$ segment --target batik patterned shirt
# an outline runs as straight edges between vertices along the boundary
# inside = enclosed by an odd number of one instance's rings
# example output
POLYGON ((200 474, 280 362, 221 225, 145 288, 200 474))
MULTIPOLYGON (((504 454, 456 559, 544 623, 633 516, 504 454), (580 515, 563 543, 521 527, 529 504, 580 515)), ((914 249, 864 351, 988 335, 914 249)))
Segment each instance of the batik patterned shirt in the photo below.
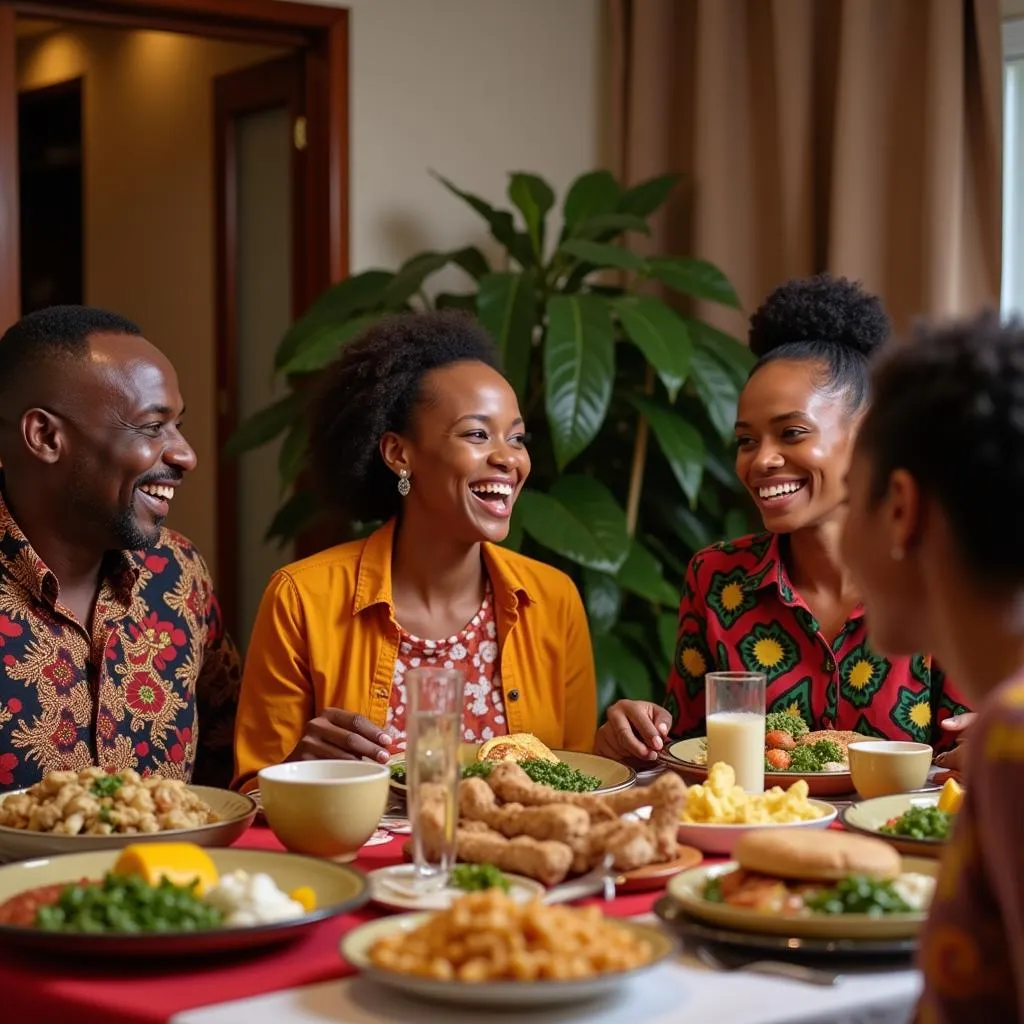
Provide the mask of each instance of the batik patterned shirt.
POLYGON ((927 923, 920 938, 918 960, 924 976, 924 990, 918 1012, 919 1024, 974 1024, 978 1022, 1024 1021, 1024 817, 1021 813, 1021 794, 1024 789, 1024 681, 1019 678, 1003 685, 988 698, 970 732, 966 797, 957 818, 951 839, 944 852, 938 881, 927 923))
POLYGON ((754 671, 766 675, 768 710, 796 712, 814 729, 853 731, 872 737, 946 745, 950 744, 938 722, 968 709, 927 655, 886 659, 870 648, 863 609, 857 606, 836 637, 825 636, 813 614, 791 585, 781 552, 779 534, 762 533, 705 548, 694 556, 689 566, 680 607, 677 645, 665 703, 674 720, 673 735, 687 737, 705 734, 704 674, 709 671, 754 671))
POLYGON ((57 579, 34 551, 0 499, 0 792, 37 782, 46 772, 97 765, 113 770, 131 767, 145 774, 228 785, 232 768, 232 735, 240 673, 238 653, 226 637, 208 569, 198 552, 182 536, 164 529, 155 545, 143 552, 112 552, 105 561, 91 631, 61 604, 57 579))

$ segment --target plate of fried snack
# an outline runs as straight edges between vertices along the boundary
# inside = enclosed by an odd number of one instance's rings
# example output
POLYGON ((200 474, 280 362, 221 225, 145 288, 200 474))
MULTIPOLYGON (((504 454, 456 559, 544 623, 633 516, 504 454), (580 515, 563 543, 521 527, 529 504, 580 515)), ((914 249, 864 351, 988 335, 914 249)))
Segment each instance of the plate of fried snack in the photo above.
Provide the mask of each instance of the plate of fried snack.
POLYGON ((250 797, 224 789, 188 785, 180 781, 153 776, 143 777, 130 768, 112 774, 96 766, 77 771, 50 771, 37 784, 0 795, 0 862, 68 853, 120 849, 129 844, 181 840, 207 847, 228 846, 246 831, 258 810, 250 797))
MULTIPOLYGON (((797 714, 787 711, 774 711, 766 715, 765 736, 765 766, 766 782, 787 788, 800 779, 806 781, 811 796, 837 796, 852 793, 854 789, 850 772, 848 746, 865 738, 855 732, 836 730, 810 730, 808 724, 797 714)), ((682 775, 689 782, 702 782, 708 773, 706 736, 673 742, 658 760, 682 775)))
POLYGON ((678 836, 680 842, 690 844, 707 853, 728 855, 742 836, 752 831, 784 831, 828 828, 837 816, 837 809, 829 803, 809 798, 806 780, 797 780, 786 789, 775 785, 762 793, 748 793, 738 786, 733 768, 723 762, 717 762, 711 767, 704 782, 688 786, 680 813, 678 836))
POLYGON ((687 915, 720 928, 796 938, 873 940, 910 938, 917 934, 926 917, 935 887, 937 868, 935 860, 904 857, 882 840, 832 830, 820 833, 782 832, 749 832, 736 845, 732 862, 699 867, 676 876, 668 883, 668 894, 687 915))
MULTIPOLYGON (((571 876, 588 873, 609 859, 618 889, 659 888, 669 876, 700 861, 699 852, 678 843, 679 822, 686 799, 686 785, 675 775, 667 772, 649 787, 635 787, 611 793, 568 793, 534 782, 517 762, 498 763, 486 778, 464 778, 459 785, 459 817, 456 834, 458 860, 464 863, 493 865, 497 869, 534 879, 547 886, 556 886, 571 876), (634 813, 646 807, 645 818, 634 813)), ((421 817, 428 856, 439 858, 445 844, 445 795, 442 788, 425 785, 421 817)))
MULTIPOLYGON (((630 787, 636 782, 636 771, 622 763, 590 753, 550 749, 539 739, 531 733, 516 733, 495 738, 480 744, 462 744, 459 753, 463 778, 486 778, 497 764, 508 761, 517 762, 533 781, 564 792, 593 793, 609 793, 630 787)), ((392 757, 390 763, 393 789, 403 794, 406 790, 406 760, 403 752, 392 757)))
POLYGON ((548 906, 538 901, 523 903, 496 889, 463 895, 449 909, 433 913, 400 915, 369 922, 348 933, 341 942, 341 952, 346 960, 373 981, 422 999, 506 1010, 563 1003, 570 1004, 602 996, 669 957, 676 949, 675 939, 656 926, 605 917, 597 907, 548 906))
POLYGON ((186 842, 139 843, 120 850, 84 852, 0 866, 0 941, 20 949, 37 949, 48 955, 84 955, 144 959, 151 965, 154 957, 195 955, 273 945, 299 936, 315 924, 367 902, 367 880, 355 869, 327 860, 280 852, 239 849, 208 849, 186 842))

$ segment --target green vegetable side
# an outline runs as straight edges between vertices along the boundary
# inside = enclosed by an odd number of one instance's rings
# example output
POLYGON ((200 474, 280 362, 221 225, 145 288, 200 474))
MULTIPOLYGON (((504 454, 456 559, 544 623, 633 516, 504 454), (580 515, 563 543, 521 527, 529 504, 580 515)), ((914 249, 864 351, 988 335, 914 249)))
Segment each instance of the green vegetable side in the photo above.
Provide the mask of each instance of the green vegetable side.
MULTIPOLYGON (((854 875, 839 882, 834 886, 805 897, 805 905, 812 913, 832 915, 849 914, 865 914, 872 916, 913 912, 911 908, 896 891, 892 882, 875 879, 868 876, 854 875)), ((723 903, 721 880, 717 878, 711 878, 706 881, 703 891, 703 898, 710 902, 723 903)))
POLYGON ((38 908, 35 927, 45 931, 92 933, 127 933, 197 931, 213 929, 220 926, 223 916, 220 911, 202 901, 194 891, 195 883, 187 886, 175 885, 164 879, 155 887, 136 876, 119 876, 107 873, 102 882, 66 886, 55 904, 38 908))
POLYGON ((955 815, 941 810, 935 805, 912 807, 897 818, 892 819, 880 828, 880 832, 890 835, 918 840, 937 841, 946 841, 950 835, 955 815))
POLYGON ((800 716, 785 712, 771 712, 766 715, 765 728, 766 734, 778 730, 789 733, 794 739, 798 739, 809 731, 809 726, 800 716))
POLYGON ((458 864, 452 869, 450 877, 450 884, 456 888, 469 892, 481 891, 494 888, 500 889, 506 893, 510 891, 510 883, 500 869, 490 864, 470 864, 458 864))
MULTIPOLYGON (((539 759, 529 759, 518 763, 532 781, 565 792, 590 792, 600 787, 600 780, 571 767, 564 762, 551 762, 539 759)), ((475 762, 462 768, 462 778, 480 777, 485 779, 494 768, 495 762, 475 762)), ((391 765, 391 779, 400 784, 407 783, 407 776, 405 762, 397 762, 391 765)))

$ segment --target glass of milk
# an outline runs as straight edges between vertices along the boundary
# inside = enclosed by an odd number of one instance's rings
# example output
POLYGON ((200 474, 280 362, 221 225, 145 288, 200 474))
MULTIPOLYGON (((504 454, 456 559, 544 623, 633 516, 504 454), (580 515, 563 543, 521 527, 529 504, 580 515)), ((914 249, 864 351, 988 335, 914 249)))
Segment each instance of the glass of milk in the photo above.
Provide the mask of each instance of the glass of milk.
POLYGON ((737 784, 748 793, 764 792, 766 689, 765 675, 760 673, 738 672, 715 672, 705 675, 707 738, 707 763, 709 767, 718 762, 729 764, 734 770, 737 784))

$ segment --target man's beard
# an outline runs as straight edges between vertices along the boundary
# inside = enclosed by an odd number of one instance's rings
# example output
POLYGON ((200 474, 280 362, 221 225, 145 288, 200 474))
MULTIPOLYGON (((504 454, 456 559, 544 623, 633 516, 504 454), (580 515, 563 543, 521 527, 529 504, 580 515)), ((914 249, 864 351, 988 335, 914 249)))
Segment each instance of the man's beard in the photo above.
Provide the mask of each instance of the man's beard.
POLYGON ((164 518, 157 519, 155 526, 149 531, 144 530, 137 521, 131 508, 119 510, 109 521, 109 528, 117 542, 116 547, 122 550, 140 550, 152 546, 159 538, 164 518))

